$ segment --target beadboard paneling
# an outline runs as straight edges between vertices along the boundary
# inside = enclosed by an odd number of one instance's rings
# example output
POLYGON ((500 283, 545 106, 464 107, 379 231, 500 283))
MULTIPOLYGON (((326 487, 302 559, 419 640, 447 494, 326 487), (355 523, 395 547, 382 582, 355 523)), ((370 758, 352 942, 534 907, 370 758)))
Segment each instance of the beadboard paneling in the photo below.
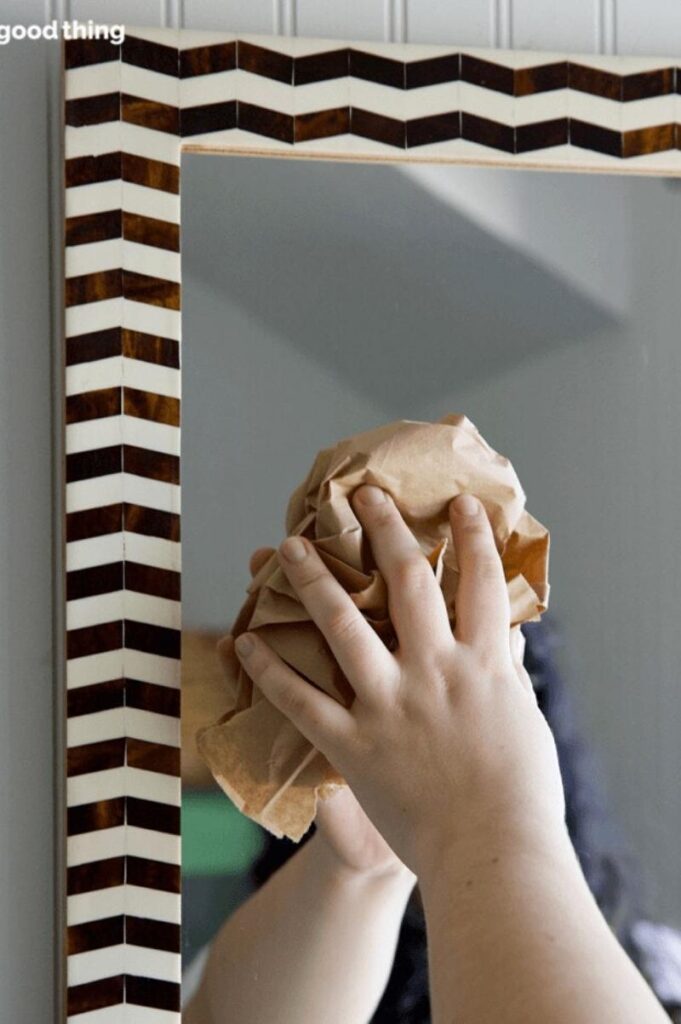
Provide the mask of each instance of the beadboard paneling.
POLYGON ((645 5, 638 0, 616 0, 615 17, 615 36, 616 52, 624 54, 657 55, 673 55, 678 56, 681 51, 681 2, 677 0, 651 0, 645 5))
POLYGON ((511 33, 510 46, 515 49, 553 49, 585 53, 598 51, 598 20, 596 12, 598 5, 594 0, 573 0, 568 4, 541 4, 534 0, 509 0, 511 11, 511 33))
POLYGON ((222 30, 232 32, 269 33, 278 31, 278 27, 275 23, 275 3, 271 0, 184 0, 182 8, 184 28, 201 30, 208 29, 222 30))
POLYGON ((478 0, 460 0, 455 4, 431 2, 427 4, 420 0, 405 0, 407 9, 407 41, 413 43, 437 44, 442 43, 457 43, 473 46, 487 47, 495 45, 494 16, 495 3, 482 3, 478 0))
POLYGON ((349 39, 361 38, 365 40, 387 40, 389 27, 386 15, 390 7, 389 0, 346 0, 325 5, 316 0, 292 0, 296 23, 296 34, 301 36, 349 39))
POLYGON ((71 0, 68 4, 69 9, 67 13, 70 18, 86 22, 89 18, 96 22, 108 24, 161 25, 164 11, 164 0, 71 0))

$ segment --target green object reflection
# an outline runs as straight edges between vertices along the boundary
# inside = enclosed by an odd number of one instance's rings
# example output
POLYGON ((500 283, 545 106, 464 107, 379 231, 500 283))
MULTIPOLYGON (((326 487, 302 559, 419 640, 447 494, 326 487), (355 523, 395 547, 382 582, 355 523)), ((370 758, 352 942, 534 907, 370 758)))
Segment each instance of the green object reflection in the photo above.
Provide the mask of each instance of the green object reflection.
POLYGON ((182 795, 182 863, 184 876, 203 876, 238 873, 247 871, 252 861, 262 848, 263 838, 261 829, 249 819, 240 813, 222 792, 186 791, 182 795))

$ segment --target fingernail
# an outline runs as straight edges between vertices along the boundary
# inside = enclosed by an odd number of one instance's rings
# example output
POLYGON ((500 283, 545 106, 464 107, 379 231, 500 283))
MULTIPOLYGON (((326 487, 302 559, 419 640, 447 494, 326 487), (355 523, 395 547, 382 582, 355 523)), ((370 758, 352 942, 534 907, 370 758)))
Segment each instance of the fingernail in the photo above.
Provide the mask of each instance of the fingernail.
POLYGON ((252 637, 247 634, 241 634, 235 641, 235 647, 238 654, 243 657, 246 657, 250 655, 254 649, 254 643, 252 637))
POLYGON ((285 558, 294 563, 302 561, 306 557, 307 551, 304 543, 299 537, 291 537, 284 541, 280 549, 285 558))
POLYGON ((454 505, 456 513, 463 516, 471 516, 477 514, 480 506, 478 501, 473 495, 467 494, 460 494, 454 500, 454 505))
POLYGON ((364 485, 357 494, 361 502, 366 505, 376 505, 385 501, 385 492, 380 488, 373 485, 364 485))

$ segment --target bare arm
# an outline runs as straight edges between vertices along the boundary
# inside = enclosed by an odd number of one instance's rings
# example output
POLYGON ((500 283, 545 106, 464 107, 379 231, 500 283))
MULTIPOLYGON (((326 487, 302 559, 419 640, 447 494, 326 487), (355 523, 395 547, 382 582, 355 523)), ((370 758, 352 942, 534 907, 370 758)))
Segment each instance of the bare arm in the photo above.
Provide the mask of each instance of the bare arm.
POLYGON ((344 867, 318 833, 233 914, 221 929, 212 946, 202 983, 184 1016, 187 1024, 307 1024, 320 1021, 330 1024, 367 1024, 385 988, 393 960, 400 923, 415 878, 401 865, 373 872, 344 867))
POLYGON ((613 935, 594 900, 568 841, 527 844, 518 839, 513 845, 491 843, 483 855, 433 874, 422 887, 426 914, 434 1020, 441 1024, 502 1020, 511 1024, 534 1020, 549 1024, 592 1024, 601 1020, 624 1024, 662 1024, 669 1021, 648 986, 613 935))

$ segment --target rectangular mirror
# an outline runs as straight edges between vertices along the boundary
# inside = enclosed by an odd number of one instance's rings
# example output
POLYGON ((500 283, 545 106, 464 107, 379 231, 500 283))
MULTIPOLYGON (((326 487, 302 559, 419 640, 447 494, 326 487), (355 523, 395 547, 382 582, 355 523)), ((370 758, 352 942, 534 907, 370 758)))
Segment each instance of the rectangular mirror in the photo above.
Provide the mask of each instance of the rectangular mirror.
MULTIPOLYGON (((679 369, 675 327, 680 311, 674 268, 680 192, 670 181, 473 168, 317 163, 187 154, 183 163, 184 267, 183 520, 183 925, 189 996, 207 947, 256 887, 264 869, 295 855, 295 845, 272 836, 235 810, 195 751, 195 732, 218 718, 229 704, 215 642, 228 631, 245 597, 250 553, 282 542, 288 495, 307 473, 317 450, 358 432, 401 418, 432 421, 449 412, 466 412, 494 448, 510 456, 528 495, 528 506, 551 531, 551 606, 543 621, 527 631, 529 651, 560 746, 575 835, 596 894, 618 928, 634 914, 669 924, 681 921, 678 858, 672 838, 681 824, 671 789, 681 769, 677 742, 681 709, 673 666, 681 656, 676 621, 678 587, 669 556, 675 545, 676 466, 674 389, 679 369)), ((409 958, 425 939, 414 895, 377 1020, 401 1020, 399 994, 418 986, 409 958)))

